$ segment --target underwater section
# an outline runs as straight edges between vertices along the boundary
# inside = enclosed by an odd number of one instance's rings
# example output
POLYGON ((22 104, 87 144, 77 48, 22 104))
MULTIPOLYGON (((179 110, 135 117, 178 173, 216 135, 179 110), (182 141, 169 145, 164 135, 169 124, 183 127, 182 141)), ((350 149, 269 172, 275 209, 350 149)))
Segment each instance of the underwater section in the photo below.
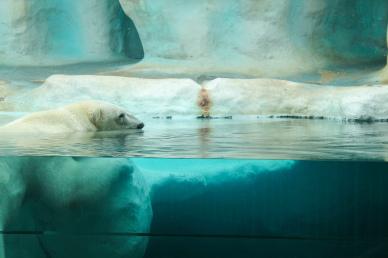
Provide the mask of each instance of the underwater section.
POLYGON ((7 258, 66 257, 84 258, 115 257, 314 257, 384 257, 388 255, 388 223, 385 219, 388 215, 388 191, 385 186, 388 182, 388 162, 356 162, 272 160, 202 159, 163 159, 60 157, 1 157, 0 162, 0 198, 1 212, 0 255, 7 258))
POLYGON ((387 163, 353 162, 281 161, 253 160, 249 161, 227 160, 146 160, 135 161, 139 167, 151 172, 152 178, 156 175, 168 174, 165 178, 157 180, 152 192, 154 217, 150 231, 159 236, 151 238, 145 257, 379 257, 385 257, 388 253, 387 237, 388 231, 387 215, 388 211, 386 187, 388 176, 387 163))

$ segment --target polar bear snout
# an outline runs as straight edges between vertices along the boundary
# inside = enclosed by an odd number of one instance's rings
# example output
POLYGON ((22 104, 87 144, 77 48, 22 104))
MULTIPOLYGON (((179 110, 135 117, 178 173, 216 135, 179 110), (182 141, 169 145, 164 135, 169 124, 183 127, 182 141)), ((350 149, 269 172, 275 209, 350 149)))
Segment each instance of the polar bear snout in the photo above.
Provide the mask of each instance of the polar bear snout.
POLYGON ((129 129, 141 129, 144 127, 144 123, 132 115, 128 113, 121 113, 118 118, 117 120, 119 125, 120 125, 124 128, 129 129))

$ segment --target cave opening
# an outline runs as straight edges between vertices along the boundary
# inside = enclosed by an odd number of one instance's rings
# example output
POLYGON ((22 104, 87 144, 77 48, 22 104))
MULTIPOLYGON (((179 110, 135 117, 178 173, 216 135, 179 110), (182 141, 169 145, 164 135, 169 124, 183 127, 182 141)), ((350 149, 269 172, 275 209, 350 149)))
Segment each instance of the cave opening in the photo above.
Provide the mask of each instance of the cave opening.
POLYGON ((326 60, 327 66, 338 67, 381 67, 386 65, 387 61, 387 35, 388 13, 388 1, 384 0, 372 0, 368 1, 360 0, 328 0, 323 2, 319 0, 299 0, 294 2, 290 3, 289 14, 290 37, 299 47, 309 49, 321 60, 326 60))
POLYGON ((346 0, 338 1, 330 0, 324 18, 323 27, 318 27, 314 39, 317 40, 317 35, 321 34, 322 38, 319 42, 315 42, 315 45, 319 47, 321 53, 329 57, 333 62, 341 64, 356 66, 367 66, 382 67, 386 65, 387 61, 387 35, 388 13, 388 2, 385 0, 373 0, 369 1, 355 0, 346 0))
MULTIPOLYGON (((132 19, 125 14, 121 6, 120 5, 118 16, 120 21, 119 23, 120 37, 121 44, 119 44, 119 47, 111 47, 120 53, 125 55, 128 59, 140 60, 144 58, 144 49, 137 29, 132 19)), ((115 43, 112 41, 110 42, 117 45, 117 42, 115 43)))

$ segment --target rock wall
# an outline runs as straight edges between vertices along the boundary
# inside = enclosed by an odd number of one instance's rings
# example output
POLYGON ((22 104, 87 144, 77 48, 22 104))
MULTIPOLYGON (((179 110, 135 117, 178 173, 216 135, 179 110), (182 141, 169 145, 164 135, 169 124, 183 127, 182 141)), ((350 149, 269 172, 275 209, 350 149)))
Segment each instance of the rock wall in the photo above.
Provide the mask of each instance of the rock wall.
POLYGON ((387 49, 386 44, 386 30, 388 22, 388 2, 384 0, 372 0, 367 2, 360 0, 299 0, 295 1, 281 0, 246 0, 242 1, 224 0, 190 0, 186 1, 174 0, 100 0, 5 0, 0 2, 0 65, 46 65, 82 62, 104 61, 127 57, 141 59, 145 56, 144 62, 137 67, 143 72, 148 69, 150 73, 154 75, 161 70, 165 73, 183 74, 187 73, 210 74, 217 76, 235 74, 246 77, 282 77, 341 66, 356 66, 385 65, 387 49))
POLYGON ((131 21, 123 12, 118 1, 102 0, 71 0, 67 1, 57 0, 5 0, 0 2, 0 31, 2 36, 0 40, 0 64, 7 65, 42 65, 59 64, 75 62, 86 62, 107 60, 128 56, 141 58, 137 46, 136 32, 131 21))
POLYGON ((186 1, 174 0, 153 1, 149 0, 119 0, 127 15, 132 18, 139 32, 144 47, 146 59, 156 60, 160 63, 171 63, 171 60, 179 60, 182 64, 206 71, 220 72, 243 71, 247 74, 263 76, 282 76, 334 66, 375 64, 384 65, 386 57, 386 29, 388 22, 388 2, 384 0, 363 1, 359 0, 331 0, 327 1, 315 0, 299 0, 295 1, 281 0, 246 0, 242 1, 224 0, 190 0, 186 1))

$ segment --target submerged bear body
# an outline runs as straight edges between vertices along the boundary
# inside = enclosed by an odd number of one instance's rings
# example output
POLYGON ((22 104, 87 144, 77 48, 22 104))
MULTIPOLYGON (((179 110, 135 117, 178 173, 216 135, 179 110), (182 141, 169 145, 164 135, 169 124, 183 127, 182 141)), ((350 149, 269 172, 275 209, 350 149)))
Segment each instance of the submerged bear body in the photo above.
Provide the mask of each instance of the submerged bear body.
POLYGON ((141 233, 149 232, 152 216, 152 211, 148 187, 142 174, 129 159, 117 158, 32 157, 31 157, 0 157, 0 231, 11 232, 37 232, 36 235, 0 235, 0 258, 35 258, 42 257, 69 258, 103 258, 110 257, 115 258, 128 257, 139 258, 143 257, 147 244, 147 237, 116 237, 111 234, 124 234, 132 232, 141 233))

